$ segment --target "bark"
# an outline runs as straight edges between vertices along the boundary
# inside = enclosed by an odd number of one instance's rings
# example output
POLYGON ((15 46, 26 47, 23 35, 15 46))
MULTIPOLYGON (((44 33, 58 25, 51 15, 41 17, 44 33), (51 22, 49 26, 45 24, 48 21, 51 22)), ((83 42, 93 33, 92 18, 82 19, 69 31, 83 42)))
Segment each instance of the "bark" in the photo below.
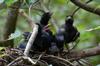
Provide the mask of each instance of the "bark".
MULTIPOLYGON (((4 40, 8 39, 10 34, 15 32, 17 19, 20 6, 21 6, 21 0, 18 0, 18 1, 12 4, 9 9, 7 18, 4 30, 4 40)), ((3 45, 4 46, 9 46, 13 47, 14 43, 14 40, 8 40, 10 41, 5 41, 3 45)))
POLYGON ((88 5, 84 3, 80 2, 80 0, 71 0, 72 4, 73 3, 77 6, 87 11, 95 14, 100 16, 100 8, 98 8, 88 5))
POLYGON ((99 46, 85 50, 80 50, 82 51, 76 50, 78 51, 73 51, 70 53, 70 57, 73 58, 69 60, 73 61, 71 60, 77 60, 88 57, 100 55, 100 46, 99 46))

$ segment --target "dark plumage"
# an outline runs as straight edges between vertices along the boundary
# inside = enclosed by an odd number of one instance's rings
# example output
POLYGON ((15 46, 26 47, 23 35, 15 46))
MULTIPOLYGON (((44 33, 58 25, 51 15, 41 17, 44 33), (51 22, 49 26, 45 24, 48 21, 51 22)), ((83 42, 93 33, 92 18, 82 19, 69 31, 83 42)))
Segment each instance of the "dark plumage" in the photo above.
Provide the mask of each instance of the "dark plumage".
POLYGON ((43 31, 42 30, 41 35, 39 34, 37 34, 37 36, 33 44, 32 49, 38 51, 44 51, 49 49, 50 45, 50 38, 48 37, 50 37, 48 33, 43 31))
POLYGON ((75 41, 80 35, 80 34, 77 29, 77 28, 73 26, 73 21, 74 21, 72 17, 71 16, 67 16, 66 18, 64 27, 65 31, 64 35, 65 43, 69 43, 75 41))
MULTIPOLYGON (((33 51, 45 51, 45 50, 48 50, 51 45, 50 42, 51 42, 50 32, 45 31, 43 28, 44 28, 44 26, 46 26, 48 24, 48 22, 50 20, 51 17, 51 13, 50 12, 47 12, 42 15, 41 19, 40 19, 40 23, 36 23, 40 27, 38 28, 38 33, 37 36, 36 36, 35 41, 33 43, 32 47, 31 47, 31 50, 33 50, 33 51)), ((26 40, 27 39, 27 41, 24 41, 27 44, 28 40, 30 36, 29 35, 30 35, 30 33, 26 33, 24 35, 25 38, 24 38, 26 40), (28 36, 29 36, 29 37, 28 36), (28 39, 27 38, 28 38, 28 39)), ((21 48, 24 46, 22 44, 20 46, 22 46, 21 48)), ((26 47, 26 45, 24 47, 26 47)))
POLYGON ((63 51, 64 42, 64 38, 63 31, 59 28, 58 32, 55 34, 55 36, 56 44, 60 52, 63 51))
POLYGON ((52 45, 50 43, 51 41, 50 33, 45 31, 43 28, 45 28, 43 27, 47 25, 49 20, 50 20, 51 16, 51 13, 49 12, 47 12, 43 14, 40 21, 40 24, 37 25, 39 26, 38 33, 32 47, 33 50, 40 51, 46 51, 44 50, 48 51, 50 46, 52 45))
MULTIPOLYGON (((50 53, 61 52, 62 52, 64 47, 64 42, 66 44, 67 43, 74 42, 80 35, 80 34, 77 29, 77 27, 76 29, 73 25, 73 21, 74 21, 72 17, 70 16, 66 17, 65 24, 64 23, 63 28, 64 29, 60 28, 59 29, 55 35, 52 34, 51 30, 46 28, 44 30, 44 28, 48 23, 49 20, 51 16, 49 13, 44 13, 41 18, 40 23, 41 24, 37 23, 35 23, 39 26, 38 30, 38 33, 32 47, 30 48, 34 51, 41 51, 39 52, 46 51, 50 51, 50 53)), ((31 34, 31 33, 26 32, 26 33, 23 34, 25 38, 24 37, 25 41, 23 42, 27 43, 29 38, 31 34)), ((23 47, 23 45, 20 46, 23 47)))
POLYGON ((24 39, 19 45, 18 48, 25 49, 26 47, 26 45, 31 35, 31 33, 29 32, 25 32, 23 33, 24 39))
POLYGON ((67 16, 65 22, 65 24, 61 27, 60 27, 58 31, 55 35, 56 44, 60 51, 61 53, 63 51, 64 45, 65 44, 72 42, 74 42, 80 35, 80 34, 77 29, 77 27, 76 29, 73 25, 73 21, 74 21, 72 17, 71 16, 67 16))
POLYGON ((58 49, 56 40, 55 35, 54 36, 50 30, 47 30, 49 31, 45 31, 49 33, 50 43, 50 45, 48 53, 53 54, 57 53, 58 51, 59 53, 59 47, 58 49))
POLYGON ((31 33, 29 32, 25 32, 23 33, 24 39, 28 41, 31 35, 31 33))
POLYGON ((41 25, 46 26, 47 25, 49 20, 50 20, 52 13, 48 12, 47 12, 43 14, 41 18, 40 23, 41 25))

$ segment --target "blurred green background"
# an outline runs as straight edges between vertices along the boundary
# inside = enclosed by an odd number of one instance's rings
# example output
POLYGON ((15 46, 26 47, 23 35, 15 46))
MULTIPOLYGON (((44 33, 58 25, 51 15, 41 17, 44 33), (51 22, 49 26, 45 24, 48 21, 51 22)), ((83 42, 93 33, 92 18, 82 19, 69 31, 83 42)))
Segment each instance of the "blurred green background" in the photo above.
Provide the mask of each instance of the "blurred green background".
MULTIPOLYGON (((74 16, 74 24, 78 29, 81 35, 80 36, 80 41, 77 47, 75 48, 78 49, 85 49, 94 47, 100 44, 100 16, 93 14, 82 9, 80 9, 74 16)), ((59 26, 64 23, 65 19, 65 17, 73 12, 77 7, 78 6, 75 6, 72 2, 71 4, 70 0, 51 0, 49 4, 49 7, 51 8, 49 8, 51 12, 53 12, 52 18, 53 18, 57 21, 57 25, 59 26)), ((19 37, 15 38, 15 46, 17 46, 22 39, 23 38, 22 35, 23 32, 27 31, 31 32, 32 31, 31 28, 26 21, 26 19, 19 15, 17 23, 16 32, 15 30, 15 35, 19 37)), ((4 39, 3 38, 3 32, 7 16, 8 8, 1 8, 0 11, 0 40, 4 39)), ((39 21, 41 17, 40 15, 42 15, 42 13, 36 10, 32 9, 31 10, 31 15, 29 15, 35 22, 39 22, 39 21)), ((89 59, 92 64, 94 64, 94 66, 97 66, 95 65, 100 64, 100 56, 96 56, 94 57, 90 57, 89 59)), ((96 6, 96 8, 99 8, 100 6, 100 0, 94 0, 90 3, 89 4, 89 5, 96 6)), ((6 2, 7 6, 9 6, 11 4, 13 4, 11 3, 17 0, 12 1, 12 0, 0 0, 0 4, 1 3, 4 1, 6 2)), ((29 9, 27 8, 28 9, 24 9, 24 11, 28 14, 29 9)), ((32 4, 30 3, 34 1, 33 0, 29 0, 30 4, 32 4)), ((44 0, 44 2, 45 4, 47 0, 44 0)), ((87 0, 82 0, 85 1, 87 0)), ((53 27, 52 28, 53 30, 53 27)))

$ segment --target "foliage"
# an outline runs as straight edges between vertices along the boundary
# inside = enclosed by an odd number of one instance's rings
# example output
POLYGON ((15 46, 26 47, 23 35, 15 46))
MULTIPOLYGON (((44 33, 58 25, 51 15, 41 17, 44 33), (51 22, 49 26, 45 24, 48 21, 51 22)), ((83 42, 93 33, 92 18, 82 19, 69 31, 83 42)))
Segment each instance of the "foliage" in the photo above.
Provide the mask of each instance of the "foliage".
MULTIPOLYGON (((74 25, 77 27, 81 34, 80 39, 80 41, 77 47, 75 48, 80 49, 84 49, 94 47, 98 44, 100 43, 100 34, 99 36, 100 32, 100 16, 95 15, 91 13, 85 11, 81 9, 74 15, 74 21, 75 19, 74 25)), ((50 6, 49 10, 50 9, 51 12, 52 10, 53 14, 52 16, 55 20, 56 19, 58 27, 59 25, 60 27, 62 23, 63 24, 65 20, 66 15, 68 15, 72 13, 77 7, 78 6, 76 6, 69 1, 71 0, 51 0, 49 7, 50 6)), ((17 25, 16 32, 13 34, 12 35, 9 39, 15 39, 15 44, 18 44, 20 40, 19 41, 19 37, 21 40, 22 36, 22 33, 26 31, 30 31, 31 33, 31 29, 30 27, 26 22, 26 21, 23 17, 19 16, 17 25)), ((2 38, 3 33, 3 29, 5 22, 6 18, 8 9, 6 8, 2 9, 0 9, 0 41, 2 38)), ((28 15, 36 22, 38 22, 40 19, 40 15, 43 13, 36 11, 38 10, 31 9, 31 15, 28 15)), ((12 4, 18 0, 0 0, 0 4, 3 3, 5 3, 7 6, 8 7, 12 4)), ((93 0, 93 2, 89 4, 96 6, 97 6, 98 9, 100 6, 100 0, 93 0)), ((24 3, 29 5, 27 6, 32 5, 33 2, 34 4, 33 0, 24 0, 23 4, 24 3)), ((27 7, 23 10, 26 11, 27 14, 29 14, 29 7, 27 7)), ((100 57, 95 57, 97 58, 94 58, 90 61, 96 60, 100 61, 100 60, 96 59, 99 58, 100 58, 100 57)), ((94 61, 94 62, 91 63, 94 63, 96 65, 96 64, 100 64, 100 62, 96 63, 95 62, 97 62, 98 61, 94 61)), ((49 27, 55 32, 55 31, 53 26, 49 27)), ((24 6, 25 5, 22 5, 22 9, 24 6)), ((2 49, 1 47, 0 50, 2 49)))

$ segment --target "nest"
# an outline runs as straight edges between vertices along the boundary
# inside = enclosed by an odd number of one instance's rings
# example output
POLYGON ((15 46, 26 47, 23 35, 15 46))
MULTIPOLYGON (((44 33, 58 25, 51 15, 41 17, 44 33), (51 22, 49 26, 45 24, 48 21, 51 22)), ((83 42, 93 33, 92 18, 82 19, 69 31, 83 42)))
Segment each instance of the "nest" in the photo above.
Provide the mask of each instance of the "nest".
POLYGON ((30 51, 30 55, 28 57, 23 54, 23 50, 16 48, 8 48, 1 50, 0 55, 1 55, 0 58, 0 66, 81 66, 81 64, 76 60, 69 60, 73 58, 70 57, 70 53, 68 52, 57 53, 59 54, 56 53, 56 55, 52 54, 48 54, 44 52, 33 52, 35 53, 31 52, 30 51))

